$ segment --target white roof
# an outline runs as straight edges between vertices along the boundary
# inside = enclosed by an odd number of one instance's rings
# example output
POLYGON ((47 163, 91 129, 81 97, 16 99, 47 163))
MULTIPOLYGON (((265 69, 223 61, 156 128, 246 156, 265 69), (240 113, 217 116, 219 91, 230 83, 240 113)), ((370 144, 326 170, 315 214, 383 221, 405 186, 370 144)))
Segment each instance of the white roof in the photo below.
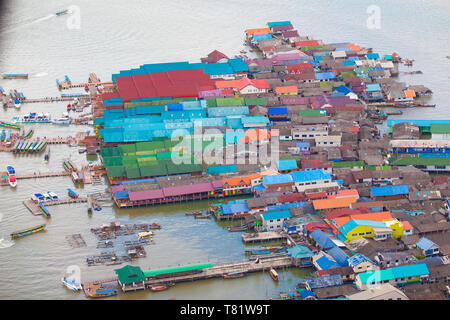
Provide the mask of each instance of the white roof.
POLYGON ((401 147, 405 148, 409 147, 416 148, 425 148, 446 147, 450 147, 450 140, 391 140, 390 142, 390 146, 394 148, 395 147, 401 147))
POLYGON ((409 300, 409 299, 402 291, 388 283, 384 283, 386 284, 381 284, 374 287, 355 294, 347 296, 350 300, 371 300, 388 293, 394 292, 402 296, 407 300, 409 300))

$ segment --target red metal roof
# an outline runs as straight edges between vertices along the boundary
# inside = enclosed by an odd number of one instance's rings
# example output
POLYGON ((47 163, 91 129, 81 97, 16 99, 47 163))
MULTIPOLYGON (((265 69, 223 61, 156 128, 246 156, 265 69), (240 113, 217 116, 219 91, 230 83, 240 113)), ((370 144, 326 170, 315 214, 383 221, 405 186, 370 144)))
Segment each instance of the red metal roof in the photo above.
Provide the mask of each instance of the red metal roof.
POLYGON ((291 194, 287 194, 278 196, 278 200, 280 203, 291 202, 302 201, 306 200, 306 196, 302 193, 289 193, 291 194))

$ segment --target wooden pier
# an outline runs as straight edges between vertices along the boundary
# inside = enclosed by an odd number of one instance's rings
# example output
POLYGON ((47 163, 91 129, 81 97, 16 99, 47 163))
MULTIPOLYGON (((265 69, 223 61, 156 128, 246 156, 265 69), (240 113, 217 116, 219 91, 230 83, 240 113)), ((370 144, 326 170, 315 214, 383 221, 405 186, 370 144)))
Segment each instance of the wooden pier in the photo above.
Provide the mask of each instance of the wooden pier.
POLYGON ((284 240, 287 236, 278 232, 269 231, 267 232, 248 233, 242 234, 242 239, 245 243, 258 242, 268 241, 277 240, 284 240))
POLYGON ((29 99, 27 98, 22 100, 21 102, 22 104, 27 103, 44 103, 57 102, 72 101, 76 98, 81 102, 91 102, 91 97, 87 96, 82 96, 78 97, 55 97, 37 98, 33 98, 29 99))
MULTIPOLYGON (((45 207, 50 206, 73 203, 78 203, 87 202, 87 198, 78 198, 74 199, 70 198, 72 199, 56 200, 44 202, 45 207)), ((28 210, 34 215, 44 215, 37 203, 30 199, 31 200, 24 200, 23 203, 28 210)))
POLYGON ((64 171, 60 171, 62 172, 50 172, 27 174, 20 175, 16 175, 16 178, 19 179, 24 179, 43 178, 50 177, 69 176, 70 174, 71 173, 64 171))
POLYGON ((267 272, 272 268, 276 269, 292 267, 293 263, 291 257, 285 256, 283 257, 279 257, 266 259, 262 259, 257 263, 254 261, 246 261, 223 265, 205 269, 200 273, 168 278, 153 279, 147 278, 145 282, 146 289, 147 288, 152 285, 170 282, 183 282, 207 279, 220 277, 221 278, 227 274, 237 272, 249 273, 256 272, 267 272))

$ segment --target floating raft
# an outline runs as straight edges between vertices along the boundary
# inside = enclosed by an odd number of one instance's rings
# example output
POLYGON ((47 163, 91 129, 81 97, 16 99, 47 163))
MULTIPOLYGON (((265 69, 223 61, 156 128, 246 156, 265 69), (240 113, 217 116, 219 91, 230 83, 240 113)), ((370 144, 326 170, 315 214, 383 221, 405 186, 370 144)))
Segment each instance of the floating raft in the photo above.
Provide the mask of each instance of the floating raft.
POLYGON ((11 238, 11 239, 15 239, 30 235, 35 233, 40 232, 45 230, 46 224, 42 224, 44 225, 41 225, 31 228, 21 231, 14 232, 10 234, 11 238))

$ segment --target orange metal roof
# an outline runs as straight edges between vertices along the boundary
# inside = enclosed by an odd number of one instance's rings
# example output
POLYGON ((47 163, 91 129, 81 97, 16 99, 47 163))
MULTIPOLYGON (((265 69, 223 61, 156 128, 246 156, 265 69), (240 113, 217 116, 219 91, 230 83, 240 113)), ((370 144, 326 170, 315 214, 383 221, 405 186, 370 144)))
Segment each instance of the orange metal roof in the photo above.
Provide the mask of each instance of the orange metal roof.
POLYGON ((389 211, 384 212, 368 213, 352 215, 343 217, 338 217, 334 219, 335 223, 336 223, 337 227, 340 227, 347 222, 352 219, 357 220, 381 221, 392 220, 393 218, 389 211))
POLYGON ((280 94, 283 93, 289 93, 293 92, 297 93, 298 91, 298 87, 296 86, 286 86, 282 87, 276 87, 275 89, 276 93, 280 94))
POLYGON ((401 222, 403 225, 403 229, 405 230, 409 230, 414 229, 414 228, 409 221, 401 221, 401 222))
POLYGON ((335 194, 328 196, 329 199, 333 199, 341 197, 345 197, 352 196, 359 197, 359 195, 358 190, 354 189, 349 189, 345 190, 341 190, 336 194, 335 194))
POLYGON ((327 209, 341 208, 345 207, 349 207, 351 203, 353 203, 357 201, 357 199, 353 197, 349 197, 347 198, 327 199, 313 200, 313 205, 314 209, 318 210, 327 209))
POLYGON ((412 98, 416 97, 415 91, 410 89, 411 90, 405 90, 403 91, 406 98, 412 98))
POLYGON ((270 28, 257 28, 253 29, 248 29, 244 31, 249 35, 254 35, 269 34, 271 32, 270 28))

